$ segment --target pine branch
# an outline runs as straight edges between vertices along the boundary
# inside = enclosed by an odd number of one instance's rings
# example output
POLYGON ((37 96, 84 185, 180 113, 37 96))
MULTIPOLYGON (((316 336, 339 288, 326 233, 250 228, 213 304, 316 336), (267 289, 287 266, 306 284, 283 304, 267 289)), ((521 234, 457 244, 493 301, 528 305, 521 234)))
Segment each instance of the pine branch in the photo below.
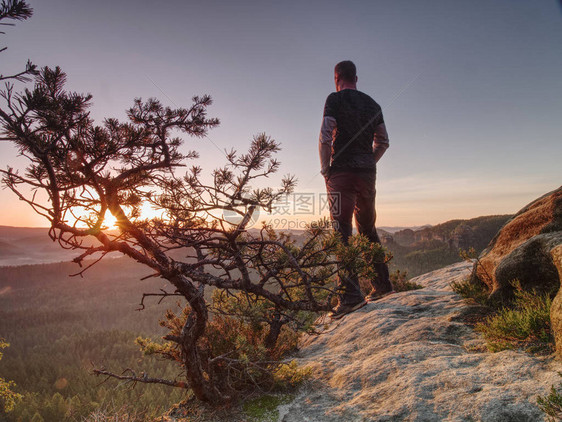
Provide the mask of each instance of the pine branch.
POLYGON ((25 20, 31 17, 33 13, 33 9, 23 0, 3 0, 0 4, 0 21, 4 19, 21 20, 25 20))

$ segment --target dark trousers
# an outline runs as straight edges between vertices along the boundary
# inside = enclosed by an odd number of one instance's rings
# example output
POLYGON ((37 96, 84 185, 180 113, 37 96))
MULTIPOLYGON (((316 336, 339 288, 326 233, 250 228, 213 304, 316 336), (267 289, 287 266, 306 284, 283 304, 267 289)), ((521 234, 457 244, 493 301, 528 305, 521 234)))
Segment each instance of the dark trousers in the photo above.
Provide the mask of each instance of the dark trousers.
MULTIPOLYGON (((343 171, 338 171, 331 173, 326 181, 327 191, 329 196, 331 217, 336 230, 341 233, 344 243, 347 243, 352 233, 352 221, 354 216, 358 232, 364 235, 372 242, 381 243, 375 228, 376 213, 375 208, 375 201, 376 191, 375 187, 376 171, 363 171, 359 172, 343 171)), ((352 273, 347 277, 340 276, 340 281, 342 292, 339 303, 346 304, 355 304, 364 298, 360 290, 358 276, 352 273)), ((377 275, 375 279, 370 281, 373 288, 380 292, 392 291, 392 285, 389 279, 388 266, 384 263, 373 263, 377 275)))

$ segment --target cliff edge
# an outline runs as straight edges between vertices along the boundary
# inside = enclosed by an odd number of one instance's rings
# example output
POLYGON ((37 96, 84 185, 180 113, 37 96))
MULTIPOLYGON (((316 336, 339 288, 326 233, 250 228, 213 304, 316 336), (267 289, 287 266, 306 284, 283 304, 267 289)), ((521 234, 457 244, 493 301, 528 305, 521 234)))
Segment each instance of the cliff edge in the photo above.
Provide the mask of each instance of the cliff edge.
POLYGON ((423 289, 398 293, 371 304, 331 325, 327 333, 305 339, 299 354, 299 364, 313 368, 313 380, 290 403, 279 408, 279 420, 284 422, 331 421, 537 421, 544 420, 544 415, 536 405, 537 395, 547 395, 551 385, 558 386, 561 380, 562 363, 549 356, 533 356, 517 349, 493 353, 486 351, 483 338, 464 322, 466 315, 470 313, 470 306, 450 288, 450 283, 468 276, 473 268, 471 263, 460 263, 417 277, 414 281, 424 286, 423 289))

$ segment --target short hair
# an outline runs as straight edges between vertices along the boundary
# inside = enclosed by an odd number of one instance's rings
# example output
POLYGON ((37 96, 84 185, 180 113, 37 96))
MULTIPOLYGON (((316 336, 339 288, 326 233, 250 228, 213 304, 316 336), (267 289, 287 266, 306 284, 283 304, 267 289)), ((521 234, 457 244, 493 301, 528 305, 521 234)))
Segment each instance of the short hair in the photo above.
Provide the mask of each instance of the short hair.
POLYGON ((334 70, 337 75, 342 79, 348 82, 352 82, 352 83, 356 81, 356 67, 354 63, 349 60, 345 60, 347 61, 342 61, 337 64, 336 65, 334 70))

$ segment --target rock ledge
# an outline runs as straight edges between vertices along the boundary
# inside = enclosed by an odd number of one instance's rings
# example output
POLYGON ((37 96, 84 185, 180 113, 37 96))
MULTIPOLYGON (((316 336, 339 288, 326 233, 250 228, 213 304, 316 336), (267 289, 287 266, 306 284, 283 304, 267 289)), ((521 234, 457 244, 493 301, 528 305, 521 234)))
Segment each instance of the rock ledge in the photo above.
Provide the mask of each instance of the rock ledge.
POLYGON ((377 421, 540 421, 545 419, 536 404, 537 395, 546 395, 551 385, 559 386, 561 379, 557 372, 562 370, 562 364, 551 357, 535 357, 521 351, 505 351, 493 354, 485 351, 483 338, 459 319, 469 306, 450 289, 450 282, 469 276, 472 266, 468 263, 460 263, 417 277, 414 281, 423 285, 423 289, 399 293, 385 298, 345 317, 327 333, 304 340, 298 363, 314 368, 314 380, 309 387, 303 389, 291 403, 280 407, 280 422, 377 421))

